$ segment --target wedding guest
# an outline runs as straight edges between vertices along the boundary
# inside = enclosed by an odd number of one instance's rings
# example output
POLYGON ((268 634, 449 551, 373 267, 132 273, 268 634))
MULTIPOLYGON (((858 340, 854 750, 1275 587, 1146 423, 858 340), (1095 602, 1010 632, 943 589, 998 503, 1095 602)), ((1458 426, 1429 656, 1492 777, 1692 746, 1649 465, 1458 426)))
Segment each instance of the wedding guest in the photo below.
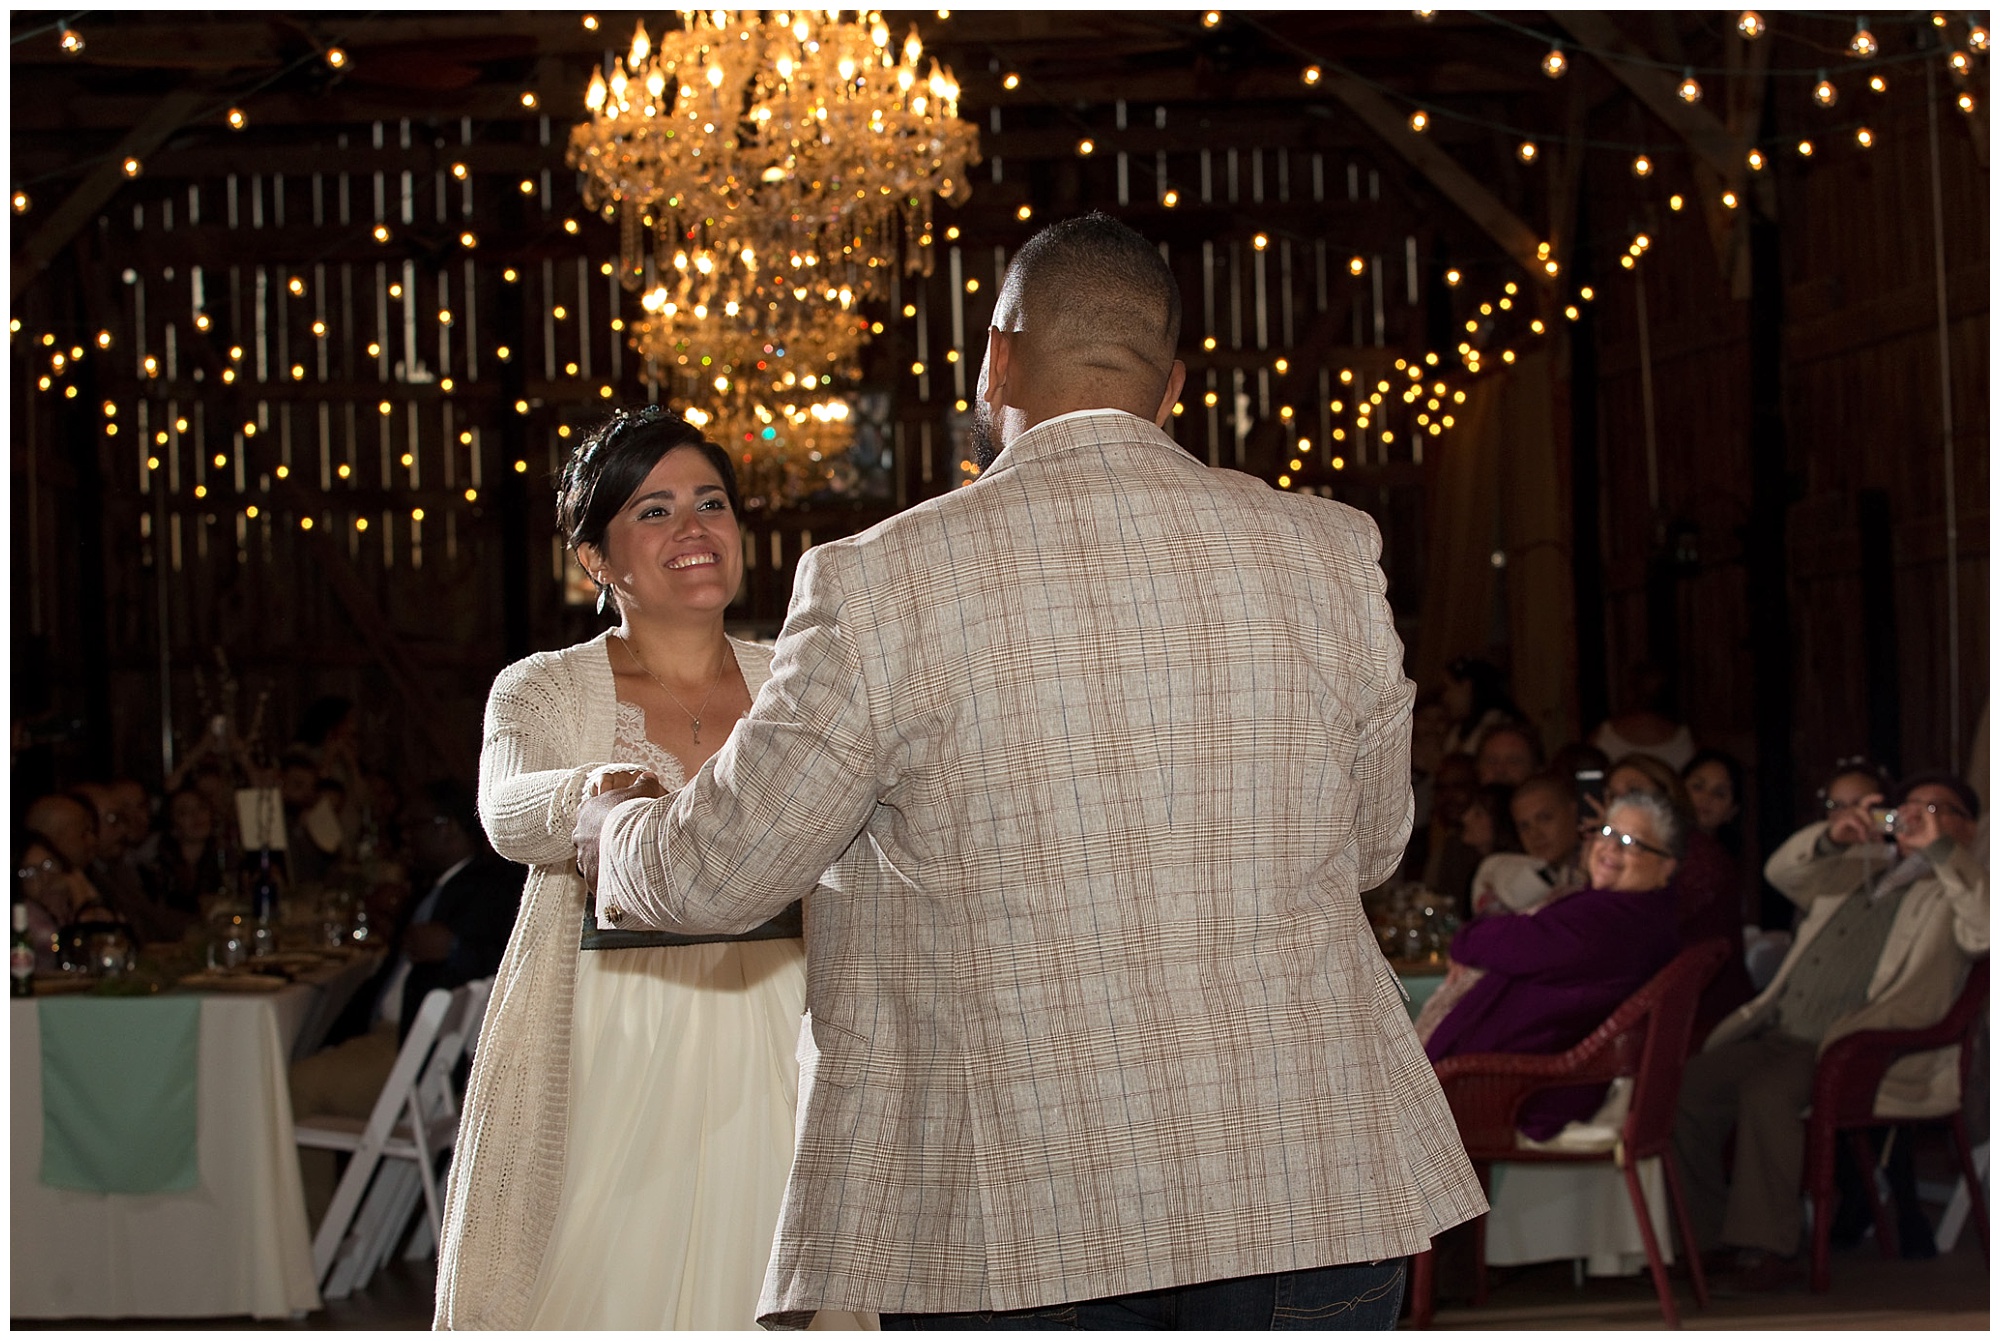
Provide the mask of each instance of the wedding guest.
POLYGON ((213 815, 204 797, 190 784, 173 794, 168 803, 168 827, 158 845, 152 869, 152 884, 166 906, 194 916, 204 913, 203 900, 225 892, 234 873, 228 869, 217 841, 213 815))
POLYGON ((1657 756, 1634 752, 1615 765, 1607 781, 1607 794, 1613 799, 1638 793, 1650 794, 1669 804, 1684 835, 1684 856, 1675 876, 1680 944, 1687 947, 1712 938, 1727 941, 1731 951, 1704 990, 1697 1009, 1691 1047, 1697 1044, 1721 1019, 1756 994, 1745 963, 1740 871, 1718 841, 1696 825, 1694 804, 1678 774, 1657 756))
POLYGON ((1479 781, 1483 785, 1516 786, 1540 769, 1542 760, 1540 742, 1534 729, 1521 722, 1507 722, 1494 725, 1486 731, 1475 757, 1479 781))
MULTIPOLYGON (((1794 942, 1771 985, 1718 1026, 1685 1070, 1674 1137, 1691 1219, 1703 1248, 1735 1247, 1740 1286, 1775 1290, 1799 1278, 1804 1122, 1818 1058, 1832 1042, 1865 1029, 1919 1029, 1944 1017, 1956 998, 1973 960, 1989 953, 1989 909, 1986 871, 1967 852, 1977 832, 1978 798, 1962 780, 1949 774, 1926 774, 1907 780, 1893 796, 1897 820, 1889 843, 1869 808, 1877 793, 1795 833, 1766 863, 1766 878, 1807 911, 1794 942), (1725 1148, 1735 1132, 1733 1169, 1725 1174, 1725 1148)), ((1884 1077, 1876 1108, 1889 1114, 1946 1111, 1959 1098, 1956 1048, 1906 1058, 1884 1077)))
MULTIPOLYGON (((1464 926, 1451 945, 1450 961, 1479 975, 1428 1033, 1426 1052, 1433 1062, 1469 1053, 1559 1054, 1583 1039, 1672 959, 1679 950, 1673 896, 1668 890, 1686 841, 1680 819, 1661 798, 1634 792, 1612 802, 1605 820, 1609 832, 1592 845, 1587 887, 1524 915, 1484 918, 1464 926)), ((1522 1104, 1519 1129, 1532 1140, 1548 1140, 1569 1122, 1589 1117, 1604 1100, 1605 1085, 1543 1090, 1522 1104)))
POLYGON ((134 938, 143 945, 178 941, 196 920, 185 912, 168 907, 153 894, 139 868, 128 859, 136 838, 145 836, 129 831, 129 809, 121 808, 119 790, 109 783, 88 783, 77 789, 78 798, 94 806, 96 840, 94 854, 86 869, 91 882, 106 905, 131 928, 134 938))
POLYGON ((61 930, 78 922, 111 919, 113 915, 97 897, 96 892, 52 841, 32 829, 25 829, 16 840, 15 886, 28 911, 28 934, 35 949, 37 973, 54 973, 60 970, 61 930))
POLYGON ((1498 668, 1481 658, 1467 656, 1455 659, 1446 666, 1443 700, 1451 719, 1451 725, 1442 747, 1444 752, 1476 755, 1487 731, 1502 723, 1523 721, 1524 715, 1506 692, 1504 675, 1498 668))
POLYGON ((1520 785, 1509 797, 1511 815, 1522 850, 1518 853, 1495 852, 1483 861, 1473 881, 1473 908, 1476 915, 1527 911, 1584 886, 1586 875, 1581 857, 1578 802, 1566 779, 1550 774, 1538 774, 1520 785))

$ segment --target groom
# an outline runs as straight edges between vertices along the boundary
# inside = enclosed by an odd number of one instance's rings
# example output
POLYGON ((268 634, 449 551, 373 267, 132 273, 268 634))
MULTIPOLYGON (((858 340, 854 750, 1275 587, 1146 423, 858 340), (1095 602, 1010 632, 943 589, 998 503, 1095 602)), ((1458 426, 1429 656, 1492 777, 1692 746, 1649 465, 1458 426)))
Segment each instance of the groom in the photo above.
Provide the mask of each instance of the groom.
POLYGON ((770 682, 724 748, 675 798, 608 792, 580 817, 579 860, 598 876, 600 914, 621 926, 722 931, 753 927, 825 880, 805 909, 810 1025, 801 1042, 799 1143, 760 1311, 789 1323, 820 1307, 880 1311, 886 1326, 1394 1326, 1407 1256, 1486 1207, 1357 895, 1392 873, 1410 830, 1410 701, 1371 521, 1355 510, 1200 465, 1162 431, 1182 387, 1177 286, 1154 247, 1125 226, 1095 214, 1050 226, 1018 252, 999 295, 980 380, 981 479, 802 558, 770 682))

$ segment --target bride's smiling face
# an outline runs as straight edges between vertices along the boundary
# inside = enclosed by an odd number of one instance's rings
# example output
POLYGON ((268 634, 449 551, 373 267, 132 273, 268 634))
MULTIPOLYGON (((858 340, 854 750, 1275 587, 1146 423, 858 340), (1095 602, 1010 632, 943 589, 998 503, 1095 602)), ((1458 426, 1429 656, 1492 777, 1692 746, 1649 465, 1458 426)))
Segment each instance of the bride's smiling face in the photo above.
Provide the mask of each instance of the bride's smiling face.
POLYGON ((683 446, 666 452, 606 527, 602 546, 578 545, 578 557, 589 571, 608 579, 625 616, 712 612, 728 607, 740 586, 744 564, 741 534, 720 475, 699 449, 683 446))

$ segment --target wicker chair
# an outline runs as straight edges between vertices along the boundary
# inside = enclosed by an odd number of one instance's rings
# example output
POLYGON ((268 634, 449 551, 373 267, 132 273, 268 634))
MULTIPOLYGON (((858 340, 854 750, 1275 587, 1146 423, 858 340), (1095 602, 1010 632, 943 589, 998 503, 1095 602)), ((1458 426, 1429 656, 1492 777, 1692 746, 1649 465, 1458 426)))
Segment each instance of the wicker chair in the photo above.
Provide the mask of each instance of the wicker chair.
MULTIPOLYGON (((1806 1133, 1805 1190, 1812 1203, 1811 1290, 1824 1293, 1830 1288, 1829 1241, 1835 1203, 1835 1150, 1840 1133, 1845 1132, 1869 1196, 1880 1251, 1893 1261, 1899 1254, 1894 1223, 1870 1175, 1875 1159, 1862 1130, 1892 1121, 1875 1115, 1875 1099, 1886 1070, 1904 1055, 1958 1045, 1960 1092, 1963 1096, 1973 1053, 1974 1038, 1984 1019, 1989 987, 1987 960, 1975 962, 1956 1001, 1942 1020, 1924 1029, 1863 1031, 1841 1038, 1828 1047, 1818 1060, 1806 1133)), ((1961 1105, 1946 1113, 1901 1122, 1947 1122, 1983 1241, 1989 1243, 1985 1200, 1961 1105)))
MULTIPOLYGON (((1638 1174, 1639 1160, 1659 1156, 1682 1235, 1697 1302, 1704 1309, 1709 1300, 1672 1150, 1676 1105, 1694 1015, 1701 991, 1732 948, 1722 940, 1710 940, 1684 950, 1582 1042, 1558 1055, 1476 1054, 1447 1058, 1436 1069, 1470 1159, 1489 1190, 1491 1165, 1500 1162, 1612 1162, 1621 1168, 1637 1219, 1666 1325, 1678 1328, 1679 1317, 1638 1174), (1619 1077, 1633 1077, 1632 1099, 1617 1142, 1610 1150, 1588 1151, 1522 1147, 1517 1138, 1518 1111, 1527 1096, 1550 1087, 1608 1082, 1619 1077)), ((1434 1249, 1414 1259, 1411 1325, 1427 1327, 1434 1313, 1434 1249)), ((1486 1301, 1484 1217, 1475 1222, 1476 1307, 1486 1301)))

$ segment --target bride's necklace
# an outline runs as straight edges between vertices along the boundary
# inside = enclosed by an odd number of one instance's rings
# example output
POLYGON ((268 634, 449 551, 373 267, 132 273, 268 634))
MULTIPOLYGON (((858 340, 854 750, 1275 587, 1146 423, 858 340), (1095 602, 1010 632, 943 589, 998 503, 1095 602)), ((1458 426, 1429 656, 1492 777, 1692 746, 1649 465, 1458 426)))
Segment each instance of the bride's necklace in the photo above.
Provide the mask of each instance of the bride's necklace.
POLYGON ((699 709, 691 711, 658 676, 654 674, 637 652, 629 637, 620 632, 620 640, 635 663, 680 709, 690 717, 693 743, 700 745, 701 714, 705 712, 718 686, 726 661, 718 661, 715 674, 699 709))

